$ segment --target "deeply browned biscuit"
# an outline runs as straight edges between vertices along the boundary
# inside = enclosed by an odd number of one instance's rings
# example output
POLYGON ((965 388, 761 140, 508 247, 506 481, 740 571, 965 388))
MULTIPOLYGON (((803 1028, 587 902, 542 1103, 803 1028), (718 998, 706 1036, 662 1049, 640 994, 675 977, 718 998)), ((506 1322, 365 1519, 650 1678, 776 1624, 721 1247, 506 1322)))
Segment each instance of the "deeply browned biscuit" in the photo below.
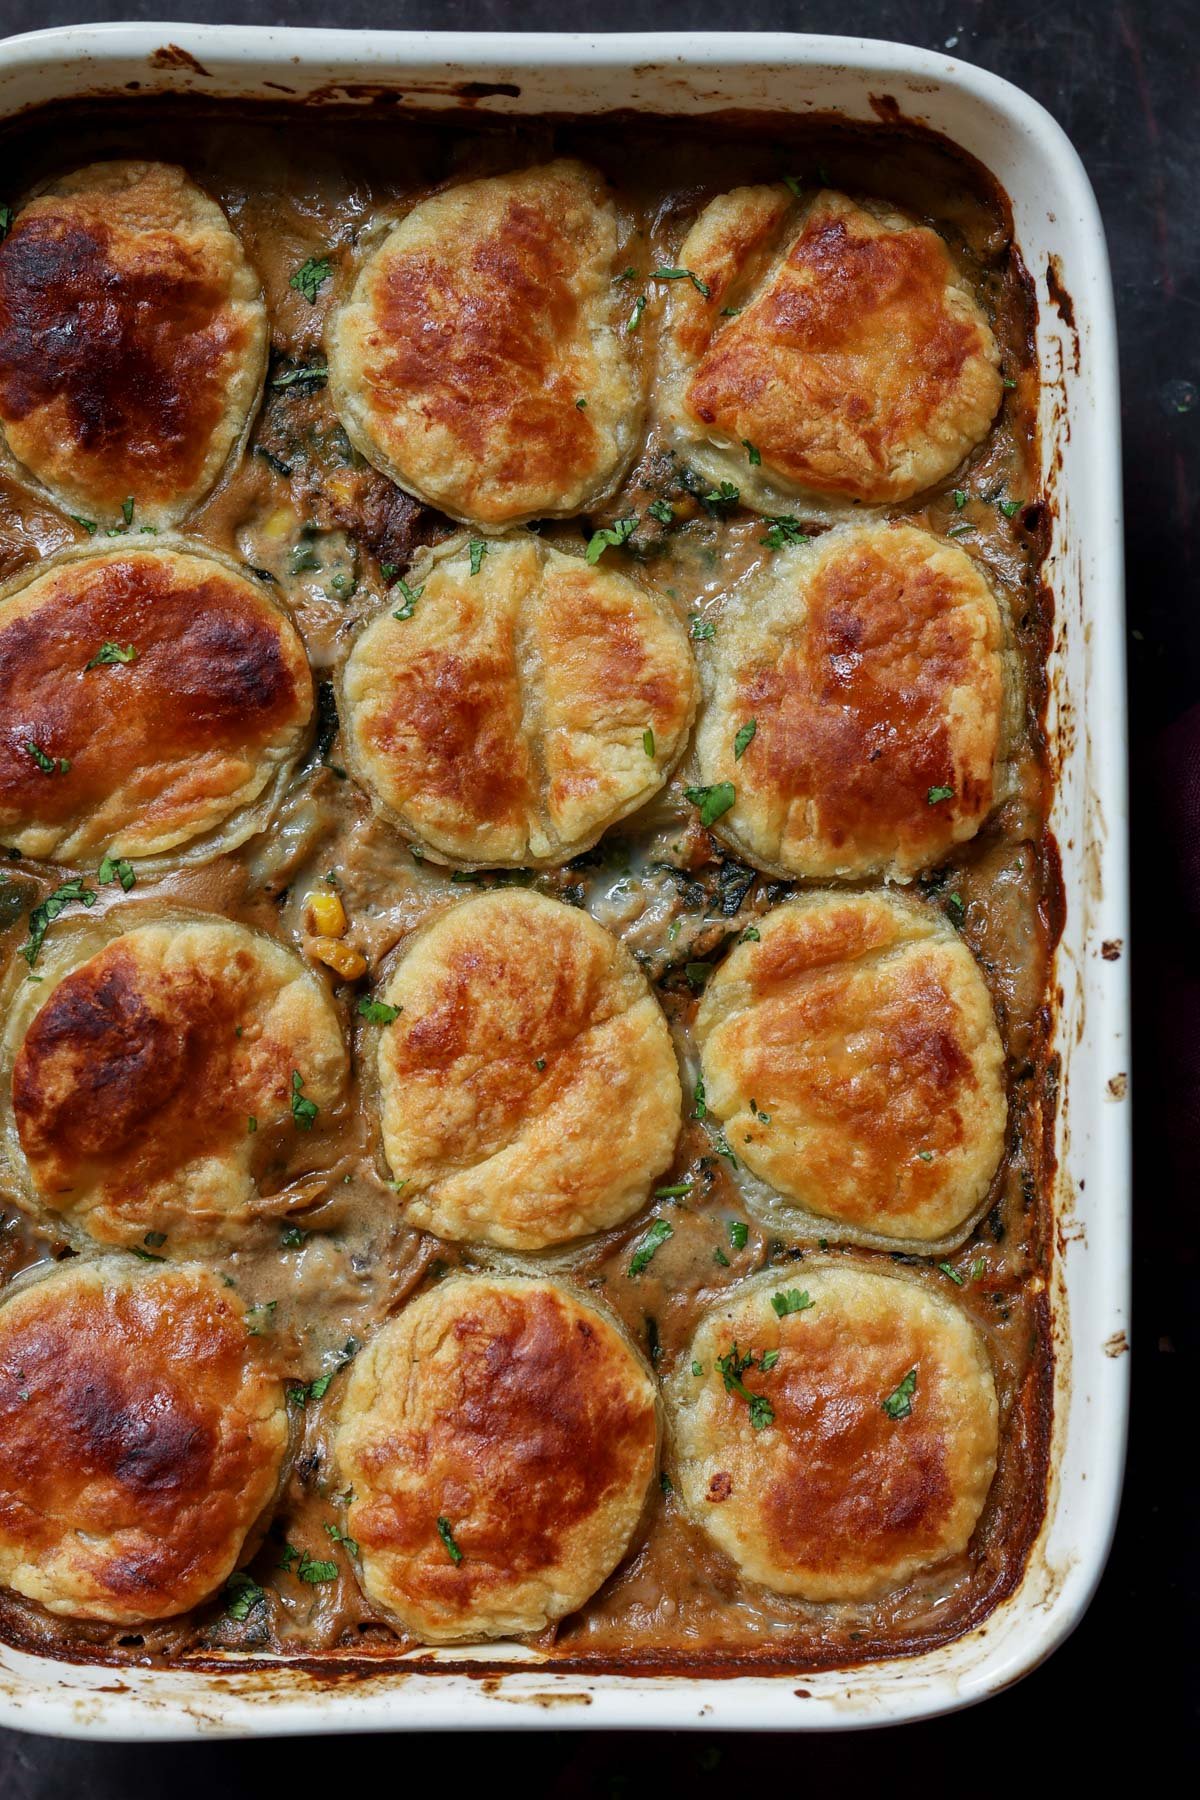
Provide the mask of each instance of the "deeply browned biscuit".
POLYGON ((906 879, 975 834, 994 805, 1006 714, 1002 622, 983 571, 961 550, 908 525, 860 525, 835 529, 808 546, 781 551, 730 597, 713 638, 702 647, 706 699, 695 738, 700 783, 732 782, 737 798, 715 828, 738 852, 772 873, 822 879, 880 874, 906 879))
POLYGON ((913 1281, 847 1266, 814 1268, 785 1282, 776 1270, 742 1285, 705 1315, 670 1390, 674 1479, 687 1508, 751 1581, 813 1601, 857 1601, 876 1597, 964 1553, 995 1474, 998 1404, 987 1354, 977 1330, 956 1307, 913 1281))
POLYGON ((236 1243, 256 1221, 287 1208, 285 1170, 305 1148, 313 1121, 304 1104, 327 1109, 339 1100, 346 1076, 346 1054, 335 1008, 320 977, 282 944, 225 919, 193 917, 137 926, 72 966, 63 937, 43 962, 46 978, 29 1001, 27 984, 19 991, 4 1038, 11 1061, 12 1117, 23 1177, 37 1206, 101 1243, 140 1247, 150 1229, 167 1256, 191 1247, 236 1243))
POLYGON ((986 319, 936 234, 879 204, 857 204, 829 190, 799 200, 783 185, 736 189, 709 204, 685 238, 678 257, 708 292, 685 280, 673 284, 660 401, 678 452, 711 480, 733 479, 747 504, 772 513, 800 501, 811 516, 835 516, 853 505, 903 502, 949 474, 988 430, 1003 393, 996 346, 986 319))
POLYGON ((246 428, 261 388, 267 360, 268 324, 259 282, 219 207, 173 165, 117 160, 93 164, 54 182, 23 206, 0 249, 0 423, 12 454, 69 510, 101 524, 119 524, 126 501, 133 501, 135 526, 175 523, 211 488, 246 428))
POLYGON ((328 337, 330 389, 346 430, 362 453, 402 487, 454 517, 492 531, 541 516, 566 516, 589 509, 609 492, 633 453, 641 421, 642 395, 638 342, 625 332, 621 292, 614 285, 621 240, 616 210, 602 177, 578 161, 564 160, 462 184, 420 202, 367 258, 349 300, 331 320, 328 337))
POLYGON ((446 1642, 535 1632, 584 1603, 622 1558, 642 1511, 657 1462, 658 1396, 652 1377, 615 1323, 564 1287, 512 1278, 458 1278, 440 1284, 383 1327, 353 1365, 340 1414, 335 1447, 340 1480, 352 1489, 346 1527, 361 1549, 361 1585, 380 1610, 425 1642, 446 1642))
POLYGON ((195 1267, 147 1268, 128 1258, 61 1265, 43 1279, 10 1291, 0 1306, 0 1581, 58 1615, 130 1625, 183 1613, 212 1594, 228 1576, 277 1491, 289 1434, 283 1392, 265 1340, 249 1333, 242 1303, 219 1276, 195 1267))
POLYGON ((196 849, 188 860, 231 850, 262 823, 260 806, 285 780, 305 739, 314 693, 304 647, 292 623, 257 585, 210 558, 177 548, 128 549, 79 556, 38 571, 8 596, 0 613, 0 840, 28 855, 78 863, 105 853, 134 858, 196 849))
POLYGON ((943 917, 915 903, 877 893, 814 892, 779 907, 759 922, 759 939, 737 945, 708 983, 695 1022, 707 1107, 723 1124, 732 1154, 782 1202, 805 1215, 809 1230, 886 1247, 918 1247, 961 1238, 985 1199, 1002 1154, 1006 1119, 1004 1054, 988 990, 967 947, 943 917))

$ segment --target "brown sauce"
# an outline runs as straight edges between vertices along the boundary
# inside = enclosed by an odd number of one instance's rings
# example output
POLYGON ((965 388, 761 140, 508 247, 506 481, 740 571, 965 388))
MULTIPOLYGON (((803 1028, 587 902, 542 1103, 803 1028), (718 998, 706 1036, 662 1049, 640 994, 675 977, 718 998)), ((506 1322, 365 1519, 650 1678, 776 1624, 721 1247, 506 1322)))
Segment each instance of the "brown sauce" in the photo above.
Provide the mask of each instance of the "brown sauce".
MULTIPOLYGON (((37 182, 107 156, 178 161, 224 208, 262 279, 272 317, 272 372, 248 448, 182 530, 254 570, 295 616, 319 681, 346 655, 357 623, 383 602, 386 566, 448 533, 448 523, 392 486, 353 453, 320 381, 293 372, 322 365, 322 321, 349 274, 351 245, 379 209, 409 202, 441 184, 567 152, 599 165, 631 214, 638 264, 671 263, 688 219, 715 192, 788 173, 896 203, 938 230, 991 317, 1010 388, 990 437, 944 485, 893 513, 956 539, 984 564, 1006 605, 1025 697, 1011 789, 979 837, 916 885, 958 925, 986 977, 1008 1055, 1009 1141, 987 1215, 947 1263, 905 1257, 913 1273, 954 1297, 982 1331, 994 1365, 1003 1423, 998 1474, 968 1553, 872 1604, 817 1606, 755 1590, 685 1516, 665 1483, 622 1565, 588 1604, 536 1645, 558 1668, 715 1670, 765 1666, 801 1671, 923 1650, 977 1624, 1017 1582, 1043 1514, 1049 1439, 1048 1204, 1055 1073, 1048 1061, 1049 963, 1061 915, 1055 855, 1045 828, 1049 778, 1042 727, 1051 605, 1042 584, 1032 294, 1013 242, 1006 203, 981 170, 940 141, 899 127, 761 126, 489 120, 150 102, 43 112, 4 130, 2 202, 15 205, 37 182), (333 274, 311 305, 289 278, 310 257, 328 257, 333 274), (997 502, 1002 494, 1023 501, 1011 519, 997 502)), ((283 1360, 299 1384, 327 1370, 420 1287, 478 1258, 405 1228, 378 1161, 367 1081, 341 1113, 323 1122, 303 1180, 263 1239, 222 1262, 250 1305, 269 1305, 283 1360)), ((0 1633, 28 1649, 116 1663, 198 1662, 216 1653, 273 1651, 350 1666, 412 1649, 374 1615, 340 1546, 337 1580, 307 1587, 281 1566, 285 1542, 316 1558, 332 1557, 330 1425, 340 1396, 336 1374, 323 1397, 295 1410, 298 1446, 279 1512, 250 1568, 267 1600, 238 1621, 220 1597, 192 1615, 133 1634, 54 1619, 8 1593, 0 1596, 0 1633)), ((305 947, 304 896, 332 869, 371 975, 430 909, 465 890, 414 857, 343 774, 329 711, 271 832, 203 869, 140 885, 133 896, 221 911, 305 947)), ((681 1033, 696 1005, 685 964, 716 956, 790 887, 737 865, 700 829, 676 779, 660 799, 567 869, 521 879, 590 909, 636 952, 681 1033)), ((687 1124, 667 1184, 694 1176, 692 1191, 671 1208, 672 1243, 634 1283, 628 1257, 646 1217, 550 1264, 554 1272, 604 1296, 662 1373, 684 1352, 700 1311, 725 1287, 768 1265, 801 1266, 817 1243, 777 1239, 753 1220, 699 1125, 687 1124), (729 1222, 747 1224, 745 1248, 734 1250, 729 1222)), ((595 526, 670 493, 676 522, 612 558, 692 614, 762 557, 760 521, 743 512, 714 517, 687 489, 652 435, 605 515, 546 527, 544 536, 574 547, 595 526)), ((78 529, 47 499, 0 467, 0 580, 78 541, 78 529)), ((0 972, 26 937, 29 910, 76 871, 13 859, 0 865, 0 972)), ((0 1278, 66 1250, 34 1232, 0 1191, 0 1278)), ((354 988, 340 988, 352 1042, 354 988)), ((653 306, 643 320, 650 355, 656 323, 653 306)))

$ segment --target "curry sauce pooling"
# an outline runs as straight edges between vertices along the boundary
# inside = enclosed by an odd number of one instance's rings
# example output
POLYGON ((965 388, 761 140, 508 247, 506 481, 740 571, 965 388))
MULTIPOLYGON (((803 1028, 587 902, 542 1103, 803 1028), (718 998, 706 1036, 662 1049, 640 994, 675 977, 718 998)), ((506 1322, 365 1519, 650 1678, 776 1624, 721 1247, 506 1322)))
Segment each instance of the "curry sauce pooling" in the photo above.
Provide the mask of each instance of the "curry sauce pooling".
MULTIPOLYGON (((300 630, 318 687, 311 739, 263 831, 209 861, 135 867, 118 856, 54 866, 10 851, 0 871, 0 963, 6 996, 46 972, 71 941, 94 953, 122 926, 214 913, 266 933, 304 958, 330 989, 350 1045, 352 1082, 335 1103, 262 1127, 251 1154, 263 1215, 210 1258, 285 1375, 293 1448, 286 1487, 259 1550, 217 1598, 169 1622, 119 1627, 57 1618, 4 1590, 0 1627, 11 1642, 66 1657, 158 1664, 270 1652, 371 1666, 415 1645, 364 1598, 330 1456, 333 1421, 359 1350, 408 1301, 461 1272, 535 1267, 613 1313, 667 1389, 684 1375, 701 1321, 754 1277, 788 1295, 841 1269, 896 1273, 972 1320, 988 1349, 1000 1417, 996 1476, 967 1550, 873 1599, 811 1601, 758 1588, 687 1515, 671 1478, 672 1450, 627 1554, 593 1598, 540 1635, 533 1648, 556 1668, 698 1670, 831 1667, 926 1649, 976 1624, 1016 1584, 1043 1514, 1052 1369, 1047 1297, 1054 1068, 1049 1058, 1049 966, 1061 912, 1055 853, 1045 825, 1050 777, 1042 728, 1051 606, 1040 576, 1045 508, 1039 498, 1033 303, 1004 200, 981 170, 938 140, 894 125, 851 129, 818 122, 715 123, 427 120, 396 111, 268 110, 149 102, 47 111, 5 128, 3 206, 17 211, 29 192, 97 161, 146 158, 179 165, 223 210, 265 292, 271 344, 263 400, 246 441, 180 531, 190 547, 246 574, 300 630), (1016 705, 1002 791, 985 826, 907 889, 960 935, 986 980, 1003 1044, 1009 1115, 1002 1164, 967 1240, 939 1257, 859 1248, 774 1226, 707 1108, 691 1026, 707 981, 734 945, 754 939, 764 913, 804 886, 757 873, 720 844, 687 796, 688 760, 655 797, 564 867, 491 873, 440 868, 379 815, 348 774, 333 684, 369 618, 410 604, 401 579, 415 558, 461 529, 392 484, 356 451, 331 406, 323 331, 382 227, 442 187, 559 158, 579 157, 611 182, 622 249, 621 315, 650 388, 649 424, 617 490, 587 516, 534 524, 545 545, 577 554, 603 532, 601 568, 629 575, 671 607, 700 652, 720 626, 722 594, 823 525, 798 505, 767 519, 744 508, 736 484, 701 476, 655 423, 654 374, 683 239, 709 201, 736 188, 784 181, 894 208, 933 229, 995 336, 1004 399, 986 439, 939 485, 883 512, 958 546, 985 571, 1006 612, 1016 705), (675 1159, 636 1218, 577 1247, 525 1260, 445 1242, 406 1226, 379 1144, 375 1046, 386 1022, 376 999, 412 933, 448 900, 516 884, 586 909, 632 951, 665 1010, 681 1060, 685 1116, 675 1159)), ((132 492, 115 521, 70 516, 9 457, 0 463, 0 582, 22 585, 47 558, 154 543, 132 492)), ((14 1191, 1 1195, 0 1267, 4 1280, 80 1251, 45 1215, 33 1225, 14 1191)), ((150 1231, 136 1253, 152 1261, 172 1251, 150 1231)), ((98 675, 122 674, 119 643, 98 675)))

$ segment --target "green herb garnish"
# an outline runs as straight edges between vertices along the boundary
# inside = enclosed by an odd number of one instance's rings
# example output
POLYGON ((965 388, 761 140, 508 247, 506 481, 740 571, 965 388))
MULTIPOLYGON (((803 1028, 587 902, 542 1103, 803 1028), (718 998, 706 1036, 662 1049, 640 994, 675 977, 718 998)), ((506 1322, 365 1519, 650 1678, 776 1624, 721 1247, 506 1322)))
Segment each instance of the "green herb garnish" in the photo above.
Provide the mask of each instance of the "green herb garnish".
POLYGON ((706 786, 685 788, 685 795, 688 801, 699 809, 700 821, 705 828, 709 827, 734 805, 737 791, 731 782, 726 781, 706 786))
POLYGON ((651 279, 669 281, 687 279, 704 298, 710 297, 710 287, 702 278, 689 269, 680 267, 659 267, 651 272, 651 279))
POLYGON ((690 621, 691 629, 690 634, 693 641, 709 641, 715 637, 716 627, 714 622, 702 620, 699 614, 691 615, 690 621))
POLYGON ((881 1402, 882 1410, 893 1420, 898 1420, 908 1417, 912 1411, 912 1399, 915 1393, 917 1380, 917 1372, 915 1368, 909 1370, 894 1391, 881 1402))
POLYGON ((762 1430, 773 1423, 775 1416, 773 1408, 765 1396, 754 1393, 747 1389, 742 1379, 743 1375, 753 1369, 755 1362, 753 1351, 740 1356, 736 1339, 726 1355, 716 1359, 714 1367, 722 1376, 726 1392, 736 1394, 748 1403, 750 1422, 754 1430, 762 1430))
POLYGON ((395 1021, 403 1009, 363 995, 358 1001, 356 1009, 358 1014, 373 1024, 388 1025, 395 1021))
POLYGON ((455 1540, 449 1520, 443 1516, 438 1516, 436 1524, 438 1534, 452 1561, 456 1566, 463 1561, 463 1554, 455 1540))
POLYGON ((265 1590, 244 1571, 234 1571, 227 1579, 224 1590, 227 1616, 241 1623, 247 1618, 251 1610, 266 1599, 265 1590))
MULTIPOLYGON (((410 587, 404 579, 400 577, 393 586, 400 591, 404 604, 391 615, 395 620, 404 621, 412 617, 417 603, 423 595, 424 585, 416 588, 410 587)), ((472 573, 478 573, 477 569, 472 566, 472 573)))
POLYGON ((133 645, 123 648, 113 641, 106 641, 99 650, 85 665, 85 673, 99 666, 116 665, 128 665, 136 660, 138 652, 133 645))
POLYGON ((643 294, 636 298, 632 312, 625 328, 627 334, 636 331, 639 326, 647 304, 647 297, 643 294))
POLYGON ((756 719, 751 719, 738 730, 734 742, 734 753, 735 761, 740 759, 756 735, 756 719))
POLYGON ((744 438, 740 441, 747 451, 749 464, 752 466, 757 466, 761 465, 761 455, 758 449, 750 440, 744 438))
POLYGON ((289 286, 300 292, 310 305, 315 305, 319 290, 330 277, 331 269, 329 261, 325 258, 309 258, 289 279, 289 286))
POLYGON ((296 366, 276 374, 269 383, 273 390, 280 390, 299 384, 311 383, 316 386, 322 384, 328 379, 328 365, 312 364, 296 366))
POLYGON ((97 892, 86 887, 81 879, 75 879, 60 886, 44 901, 32 910, 29 916, 29 939, 18 951, 32 969, 38 958, 48 927, 70 903, 77 901, 86 907, 91 907, 97 899, 97 892))
POLYGON ((742 1220, 729 1220, 728 1225, 728 1234, 731 1247, 737 1251, 744 1250, 748 1241, 748 1225, 742 1220))
POLYGON ((655 739, 653 729, 647 728, 643 734, 642 742, 645 755, 649 758, 655 757, 655 739))
POLYGON ((667 1220, 655 1219, 634 1252, 629 1265, 630 1276, 640 1275, 650 1263, 660 1246, 673 1235, 673 1228, 667 1220))
POLYGON ((771 1304, 777 1316, 781 1318, 811 1309, 815 1304, 811 1300, 807 1291, 792 1289, 775 1293, 771 1298, 771 1304))
POLYGON ((317 1104, 310 1099, 303 1097, 304 1078, 297 1070, 292 1077, 291 1110, 294 1123, 298 1129, 310 1131, 319 1111, 317 1104))
POLYGON ((24 747, 42 772, 50 774, 69 772, 71 765, 70 760, 65 758, 55 758, 49 755, 35 741, 28 741, 24 747))
POLYGON ((763 519, 769 528, 759 542, 774 551, 787 547, 804 544, 811 541, 810 535, 802 531, 796 519, 789 515, 768 515, 763 519))
POLYGON ((586 549, 586 560, 589 565, 595 565, 608 547, 620 547, 626 544, 637 528, 637 517, 632 515, 616 520, 612 526, 603 528, 592 534, 586 549))
POLYGON ((670 502, 662 499, 658 499, 650 503, 647 509, 648 514, 662 524, 667 525, 673 522, 675 515, 674 508, 670 502))
POLYGON ((477 576, 481 569, 484 558, 488 551, 488 545, 486 541, 481 539, 470 539, 469 544, 470 572, 471 576, 477 576))
POLYGON ((933 786, 928 789, 927 800, 928 805, 934 805, 953 798, 955 793, 953 786, 933 786))
POLYGON ((136 877, 132 864, 127 858, 113 858, 106 853, 99 866, 96 878, 103 884, 112 884, 119 883, 123 891, 129 892, 135 885, 136 877))

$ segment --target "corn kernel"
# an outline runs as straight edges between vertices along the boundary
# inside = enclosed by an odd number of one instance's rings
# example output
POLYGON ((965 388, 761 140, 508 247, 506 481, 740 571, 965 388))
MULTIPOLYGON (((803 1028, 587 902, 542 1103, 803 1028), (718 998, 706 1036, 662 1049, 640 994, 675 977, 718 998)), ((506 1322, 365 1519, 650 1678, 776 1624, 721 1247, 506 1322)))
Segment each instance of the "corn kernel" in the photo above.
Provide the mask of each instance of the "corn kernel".
POLYGON ((312 930, 324 937, 339 938, 345 934, 348 922, 342 901, 336 892, 326 889, 318 889, 308 896, 307 912, 312 930))
POLYGON ((313 939, 308 946, 311 954, 345 980, 356 980, 366 973, 367 965, 365 957, 351 946, 334 938, 321 936, 313 939))

